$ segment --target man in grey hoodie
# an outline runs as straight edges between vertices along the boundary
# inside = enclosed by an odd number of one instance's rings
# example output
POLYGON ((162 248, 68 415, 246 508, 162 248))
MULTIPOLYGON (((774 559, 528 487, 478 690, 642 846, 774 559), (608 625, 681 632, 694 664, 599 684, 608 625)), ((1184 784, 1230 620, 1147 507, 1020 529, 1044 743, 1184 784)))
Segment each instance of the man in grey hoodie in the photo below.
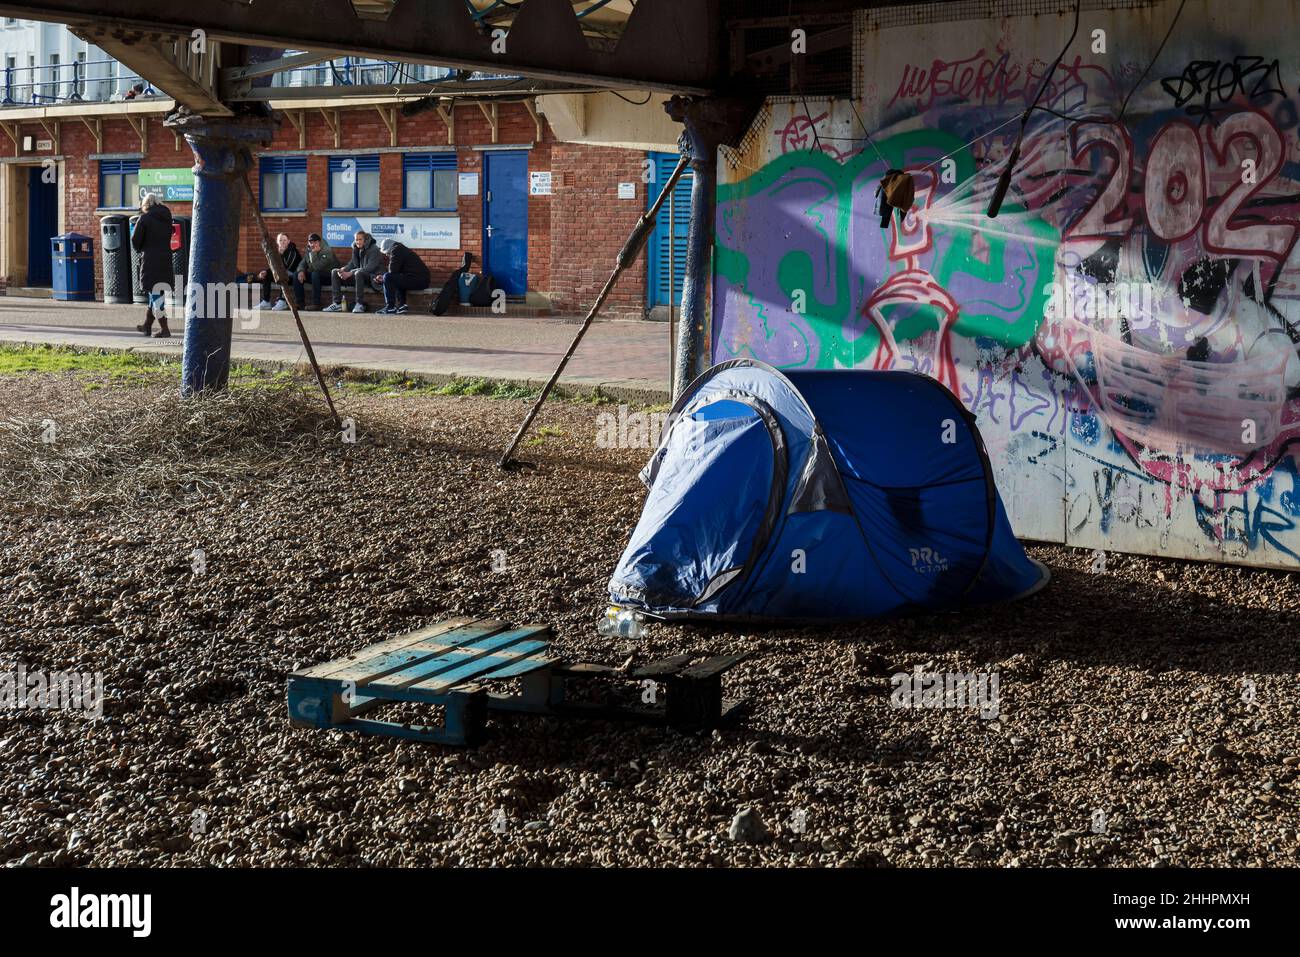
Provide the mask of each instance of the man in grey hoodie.
POLYGON ((355 303, 351 311, 355 313, 364 313, 363 294, 366 286, 372 283, 373 278, 384 271, 385 259, 371 235, 359 229, 355 234, 351 258, 345 267, 336 268, 331 271, 332 303, 322 311, 327 312, 338 312, 343 310, 343 298, 342 283, 346 281, 354 283, 355 303))

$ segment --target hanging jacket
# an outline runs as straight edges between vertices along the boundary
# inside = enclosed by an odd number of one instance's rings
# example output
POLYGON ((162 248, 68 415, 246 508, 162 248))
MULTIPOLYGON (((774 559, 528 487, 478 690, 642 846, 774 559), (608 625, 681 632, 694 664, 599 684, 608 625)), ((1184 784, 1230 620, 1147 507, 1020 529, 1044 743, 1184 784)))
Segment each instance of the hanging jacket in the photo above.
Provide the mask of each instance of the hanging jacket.
POLYGON ((403 287, 409 289, 424 289, 429 286, 430 276, 429 269, 416 253, 401 243, 395 243, 389 258, 388 271, 401 279, 403 287))
POLYGON ((140 253, 140 287, 147 293, 160 284, 166 284, 169 288, 175 281, 171 246, 173 219, 168 207, 159 202, 140 216, 131 237, 132 247, 140 253))

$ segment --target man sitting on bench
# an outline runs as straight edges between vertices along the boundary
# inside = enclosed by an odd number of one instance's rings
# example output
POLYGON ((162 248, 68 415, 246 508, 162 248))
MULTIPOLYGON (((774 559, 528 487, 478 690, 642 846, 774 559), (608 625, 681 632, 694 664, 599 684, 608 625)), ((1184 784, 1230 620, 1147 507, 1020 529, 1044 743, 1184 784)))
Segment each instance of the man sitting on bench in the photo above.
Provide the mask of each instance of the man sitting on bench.
POLYGON ((383 257, 372 236, 363 230, 358 230, 355 234, 351 259, 345 267, 331 270, 332 302, 322 312, 335 312, 344 311, 342 284, 345 280, 354 283, 355 303, 351 311, 355 313, 366 313, 363 297, 366 286, 383 271, 383 257))
POLYGON ((378 314, 405 314, 409 311, 406 301, 407 290, 428 288, 430 276, 427 265, 408 247, 390 238, 385 238, 380 245, 381 252, 388 257, 388 269, 381 277, 386 306, 379 310, 378 314))
POLYGON ((311 233, 307 238, 307 251, 303 258, 293 282, 295 294, 300 304, 305 301, 305 284, 310 282, 313 296, 313 307, 318 310, 322 307, 322 284, 330 278, 331 273, 336 267, 336 261, 331 248, 318 233, 311 233))

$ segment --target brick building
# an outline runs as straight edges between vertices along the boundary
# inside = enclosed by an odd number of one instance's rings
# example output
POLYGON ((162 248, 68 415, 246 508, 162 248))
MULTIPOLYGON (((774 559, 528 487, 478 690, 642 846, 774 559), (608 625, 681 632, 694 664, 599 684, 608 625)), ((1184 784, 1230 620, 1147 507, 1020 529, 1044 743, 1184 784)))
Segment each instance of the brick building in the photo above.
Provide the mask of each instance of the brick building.
MULTIPOLYGON (((430 266, 432 286, 439 287, 470 251, 477 271, 484 261, 510 295, 510 308, 566 314, 584 313, 606 279, 622 245, 657 188, 644 177, 657 155, 640 150, 559 142, 534 100, 459 100, 406 118, 393 100, 304 102, 285 105, 275 141, 258 153, 251 180, 270 231, 286 233, 303 249, 308 232, 325 233, 341 262, 345 262, 352 220, 400 219, 409 232, 438 234, 435 240, 409 243, 430 266)), ((0 110, 0 153, 0 192, 0 279, 8 289, 49 284, 38 256, 48 256, 48 235, 75 231, 98 238, 101 217, 135 208, 142 179, 165 170, 177 177, 194 162, 185 142, 162 125, 170 99, 148 98, 126 102, 72 104, 0 110)), ((667 293, 666 222, 652 251, 622 277, 602 310, 607 318, 640 319, 667 293)), ((240 269, 261 268, 263 261, 251 210, 244 211, 239 254, 240 269)), ((177 216, 191 213, 183 185, 161 197, 177 216)), ((679 245, 687 215, 687 190, 678 189, 679 245)), ((102 271, 96 244, 96 292, 102 294, 102 271)))

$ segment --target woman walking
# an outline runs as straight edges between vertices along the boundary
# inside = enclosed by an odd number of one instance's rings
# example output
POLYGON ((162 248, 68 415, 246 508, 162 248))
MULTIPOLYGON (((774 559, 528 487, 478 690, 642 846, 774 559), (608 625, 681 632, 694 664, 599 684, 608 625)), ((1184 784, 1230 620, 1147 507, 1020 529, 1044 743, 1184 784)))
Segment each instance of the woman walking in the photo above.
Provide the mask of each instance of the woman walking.
POLYGON ((145 322, 136 326, 137 330, 147 336, 151 334, 153 322, 157 319, 160 328, 155 338, 171 337, 168 322, 164 312, 166 299, 162 292, 156 291, 158 287, 170 288, 173 278, 171 241, 173 222, 169 208, 160 202, 153 193, 147 193, 140 202, 141 213, 131 237, 133 248, 140 253, 140 284, 149 299, 145 322))

